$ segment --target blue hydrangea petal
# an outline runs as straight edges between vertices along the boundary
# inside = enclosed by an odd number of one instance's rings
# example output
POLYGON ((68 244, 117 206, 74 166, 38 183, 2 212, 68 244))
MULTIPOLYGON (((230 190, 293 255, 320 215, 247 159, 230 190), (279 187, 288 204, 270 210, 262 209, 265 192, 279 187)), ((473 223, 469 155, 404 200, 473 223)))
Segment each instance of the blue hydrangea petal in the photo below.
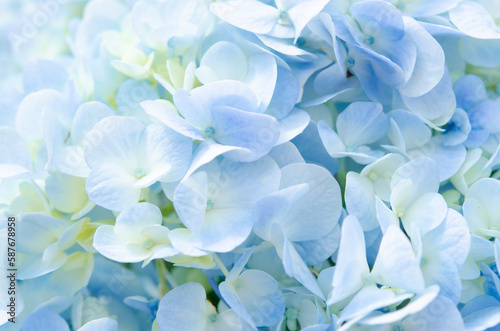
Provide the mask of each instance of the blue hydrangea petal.
POLYGON ((69 331, 70 329, 66 321, 62 317, 51 310, 46 308, 41 308, 31 313, 26 319, 20 329, 20 330, 24 331, 47 330, 54 330, 69 331))
POLYGON ((357 102, 350 105, 338 116, 336 125, 338 134, 346 146, 355 145, 363 145, 372 143, 376 141, 386 134, 389 128, 389 117, 384 113, 380 104, 368 102, 357 102))
POLYGON ((480 102, 486 98, 486 88, 483 81, 477 76, 472 74, 468 74, 461 77, 454 83, 453 88, 455 95, 456 95, 457 107, 467 110, 475 106, 480 102))
POLYGON ((410 97, 417 97, 427 93, 440 82, 445 72, 445 55, 439 43, 428 33, 416 21, 408 17, 404 17, 405 27, 405 33, 410 34, 417 48, 417 53, 416 62, 410 79, 402 86, 398 87, 399 92, 404 95, 410 97))
POLYGON ((379 226, 376 215, 375 202, 375 191, 372 182, 367 178, 356 173, 357 172, 350 171, 347 175, 344 197, 347 210, 349 214, 354 216, 359 220, 364 231, 370 231, 379 226))
POLYGON ((307 289, 320 298, 324 300, 324 297, 315 278, 294 247, 292 243, 287 239, 283 227, 275 222, 271 229, 271 240, 276 249, 276 251, 282 260, 285 271, 290 277, 294 277, 296 279, 307 289))
POLYGON ((244 148, 252 153, 250 155, 246 152, 241 153, 237 150, 227 152, 225 156, 234 161, 247 162, 254 161, 267 154, 275 145, 278 140, 280 133, 279 123, 272 117, 268 115, 252 113, 229 107, 217 107, 212 110, 212 114, 215 125, 215 131, 214 140, 219 144, 244 148))
POLYGON ((302 241, 318 239, 323 235, 332 231, 335 226, 335 222, 339 219, 341 211, 341 198, 339 185, 327 170, 321 167, 310 164, 292 164, 281 169, 282 174, 280 188, 283 189, 305 183, 309 185, 309 189, 305 195, 298 201, 281 222, 289 240, 294 241, 302 241), (310 221, 305 229, 302 220, 308 218, 310 221))

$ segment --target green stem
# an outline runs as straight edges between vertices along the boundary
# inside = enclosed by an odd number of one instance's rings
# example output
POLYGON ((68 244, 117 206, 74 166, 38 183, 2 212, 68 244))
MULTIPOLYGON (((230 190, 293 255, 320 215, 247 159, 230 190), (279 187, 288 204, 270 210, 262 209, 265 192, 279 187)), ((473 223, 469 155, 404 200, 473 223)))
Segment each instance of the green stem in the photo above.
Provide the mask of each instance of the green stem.
POLYGON ((162 297, 167 293, 169 292, 169 288, 166 281, 166 277, 165 276, 168 271, 162 259, 156 259, 155 262, 159 278, 159 282, 158 289, 160 296, 162 297))
MULTIPOLYGON (((340 187, 341 191, 341 196, 344 197, 346 182, 346 176, 347 174, 345 166, 345 162, 346 162, 345 158, 339 158, 338 161, 339 167, 336 175, 335 176, 340 187)), ((345 208, 345 203, 344 198, 342 199, 343 203, 343 207, 345 208)))
POLYGON ((212 255, 214 260, 220 269, 227 278, 228 273, 229 273, 227 269, 216 253, 213 253, 212 255))

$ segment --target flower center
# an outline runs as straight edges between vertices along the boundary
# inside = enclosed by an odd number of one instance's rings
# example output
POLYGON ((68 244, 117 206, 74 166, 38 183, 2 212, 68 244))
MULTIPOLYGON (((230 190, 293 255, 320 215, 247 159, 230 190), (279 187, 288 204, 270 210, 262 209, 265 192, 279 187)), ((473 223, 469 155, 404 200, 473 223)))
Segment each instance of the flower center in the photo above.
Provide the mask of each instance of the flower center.
POLYGON ((364 275, 363 275, 362 279, 365 284, 373 284, 374 282, 373 276, 369 273, 368 273, 364 275))
POLYGON ((148 239, 149 240, 145 240, 143 243, 143 247, 147 249, 151 249, 154 245, 154 242, 152 240, 148 239))
POLYGON ((215 133, 215 129, 213 127, 209 127, 205 129, 205 134, 207 138, 211 138, 215 133))
POLYGON ((279 10, 278 15, 278 19, 277 23, 283 25, 288 25, 289 23, 289 17, 287 12, 283 10, 279 10))
POLYGON ((301 47, 306 43, 306 39, 304 37, 300 37, 298 38, 296 43, 298 47, 301 47))
POLYGON ((347 146, 347 152, 356 152, 358 147, 357 145, 351 145, 347 146))
POLYGON ((140 178, 144 177, 146 173, 145 172, 143 168, 141 167, 139 167, 134 170, 134 176, 139 179, 140 178))
POLYGON ((213 209, 214 205, 213 201, 212 200, 208 200, 207 203, 207 209, 213 209))
POLYGON ((208 316, 208 317, 211 323, 213 323, 217 321, 217 314, 213 313, 208 316))
POLYGON ((348 57, 350 58, 347 58, 346 62, 346 66, 349 68, 351 68, 355 65, 355 61, 352 57, 348 57))
POLYGON ((374 42, 374 37, 369 35, 370 36, 365 36, 364 41, 367 45, 372 45, 374 42))
POLYGON ((427 264, 427 260, 425 258, 421 258, 420 265, 421 266, 423 266, 427 264))

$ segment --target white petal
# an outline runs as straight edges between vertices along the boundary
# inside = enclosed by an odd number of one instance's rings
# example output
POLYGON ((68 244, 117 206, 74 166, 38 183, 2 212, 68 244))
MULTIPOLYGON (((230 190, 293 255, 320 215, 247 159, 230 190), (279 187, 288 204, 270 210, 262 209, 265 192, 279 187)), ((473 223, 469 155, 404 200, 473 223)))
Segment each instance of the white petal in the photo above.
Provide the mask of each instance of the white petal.
POLYGON ((221 252, 228 252, 244 242, 250 234, 252 227, 252 215, 250 210, 235 208, 229 208, 217 209, 215 208, 206 213, 203 225, 200 231, 194 231, 191 239, 197 248, 210 251, 221 252))
POLYGON ((412 227, 418 227, 423 237, 426 233, 440 225, 444 220, 448 211, 448 207, 443 197, 437 193, 427 193, 418 199, 404 214, 400 215, 403 224, 408 233, 411 233, 412 227))
POLYGON ((122 211, 132 204, 137 203, 140 197, 141 189, 133 187, 137 179, 123 170, 115 166, 107 165, 99 165, 92 169, 87 180, 86 189, 90 200, 96 204, 105 208, 116 211, 122 211))
POLYGON ((364 285, 363 280, 363 276, 369 273, 369 269, 366 260, 366 254, 365 241, 363 231, 357 219, 353 216, 348 216, 343 221, 335 271, 332 283, 333 289, 328 298, 328 304, 330 305, 340 301, 354 294, 364 285))
POLYGON ((162 215, 160 210, 157 206, 150 203, 143 202, 135 204, 126 209, 117 217, 115 225, 115 232, 120 236, 129 238, 133 238, 141 233, 142 230, 147 227, 153 225, 162 225, 162 215))
POLYGON ((24 139, 31 140, 38 140, 42 138, 42 133, 41 118, 43 110, 47 108, 57 114, 70 114, 72 109, 69 109, 63 94, 54 90, 42 90, 27 95, 20 104, 16 116, 16 127, 17 131, 24 139))
POLYGON ((200 128, 198 128, 189 123, 180 116, 176 111, 173 105, 167 101, 161 100, 154 101, 144 101, 140 103, 141 107, 151 116, 157 119, 169 127, 184 135, 193 139, 204 140, 204 138, 200 132, 200 128))
POLYGON ((416 293, 421 293, 424 289, 424 280, 418 262, 415 257, 409 240, 397 226, 391 225, 387 230, 382 239, 376 261, 371 272, 377 283, 393 287, 402 289, 416 293))
POLYGON ((398 208, 403 208, 406 210, 420 197, 426 193, 438 191, 440 181, 435 161, 427 157, 421 157, 411 161, 397 169, 391 180, 391 188, 393 191, 391 195, 391 205, 396 212, 399 212, 398 208))
POLYGON ((209 312, 207 308, 206 294, 204 288, 199 283, 186 283, 173 289, 164 296, 160 301, 157 316, 158 326, 163 330, 204 330, 209 312))
POLYGON ((115 115, 113 111, 109 106, 97 101, 92 101, 83 104, 79 107, 76 113, 72 123, 71 132, 71 138, 72 142, 76 144, 83 143, 84 139, 86 135, 94 126, 97 123, 107 117, 115 115))
POLYGON ((132 245, 118 237, 112 226, 104 225, 97 229, 94 238, 94 243, 93 245, 100 254, 112 260, 123 263, 133 263, 143 261, 151 255, 150 251, 140 247, 137 245, 132 245))
POLYGON ((453 23, 460 30, 475 38, 484 39, 495 39, 500 38, 500 31, 495 22, 492 16, 480 3, 469 1, 462 1, 459 5, 450 11, 450 18, 453 23))
POLYGON ((156 172, 157 178, 151 178, 151 182, 158 180, 169 182, 180 180, 187 170, 191 162, 192 148, 193 144, 191 139, 176 132, 164 125, 160 124, 152 124, 147 127, 141 140, 140 145, 146 147, 143 151, 143 161, 149 169, 145 169, 147 174, 156 172))
MULTIPOLYGON (((373 325, 377 325, 393 323, 401 320, 407 316, 412 315, 425 309, 431 304, 432 306, 432 301, 435 300, 439 293, 439 286, 429 286, 425 291, 425 292, 412 299, 406 306, 398 310, 391 312, 379 315, 371 318, 367 318, 363 320, 363 324, 373 325)), ((404 321, 406 321, 414 319, 410 317, 404 321)), ((424 310, 423 314, 427 313, 424 310)), ((445 298, 446 301, 450 301, 449 300, 445 298)))
POLYGON ((325 148, 330 155, 340 152, 346 152, 346 147, 336 132, 330 128, 326 122, 322 120, 318 120, 318 131, 322 142, 325 148))
POLYGON ((138 155, 139 149, 138 144, 140 137, 143 133, 145 126, 143 122, 135 118, 111 116, 103 119, 97 124, 93 128, 86 136, 85 143, 85 159, 88 165, 92 168, 97 165, 102 164, 115 164, 132 173, 138 165, 138 155))
POLYGON ((253 0, 247 1, 235 0, 237 1, 229 1, 222 3, 212 3, 210 7, 211 11, 222 20, 242 29, 259 34, 265 34, 270 32, 278 22, 278 9, 275 8, 258 1, 253 0))
POLYGON ((399 220, 397 216, 391 209, 386 206, 384 202, 379 198, 375 196, 376 204, 376 208, 377 218, 380 224, 381 231, 385 234, 385 231, 386 233, 388 227, 393 224, 395 225, 399 225, 399 220))
POLYGON ((117 331, 118 329, 118 325, 117 321, 111 318, 102 318, 94 320, 93 320, 87 323, 81 327, 78 331, 117 331))
POLYGON ((206 251, 202 251, 195 247, 191 240, 191 231, 187 229, 182 228, 178 228, 169 232, 169 239, 171 242, 173 247, 178 250, 182 253, 188 256, 195 257, 204 256, 208 254, 206 251))
POLYGON ((365 286, 349 303, 343 310, 339 317, 339 321, 343 322, 347 320, 358 320, 367 315, 373 311, 392 305, 396 304, 411 297, 412 293, 405 293, 397 294, 390 290, 380 289, 373 285, 369 286, 365 286))

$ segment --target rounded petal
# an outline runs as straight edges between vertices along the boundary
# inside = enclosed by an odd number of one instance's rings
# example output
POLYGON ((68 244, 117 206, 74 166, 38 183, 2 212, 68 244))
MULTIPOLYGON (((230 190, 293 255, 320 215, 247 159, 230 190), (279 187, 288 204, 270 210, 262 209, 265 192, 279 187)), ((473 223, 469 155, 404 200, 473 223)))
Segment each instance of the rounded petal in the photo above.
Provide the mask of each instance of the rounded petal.
POLYGON ((116 165, 132 174, 138 165, 138 154, 139 150, 138 143, 145 128, 144 123, 138 119, 130 117, 124 117, 113 116, 105 118, 96 124, 87 134, 84 145, 85 149, 85 159, 90 168, 103 163, 107 166, 111 164, 116 165))
POLYGON ((115 115, 114 114, 113 110, 107 105, 97 101, 91 101, 81 105, 78 109, 76 113, 72 123, 71 134, 71 139, 74 144, 78 144, 83 143, 85 137, 88 132, 91 131, 95 124, 107 117, 115 115))
POLYGON ((438 42, 422 27, 413 19, 409 17, 404 17, 405 33, 410 34, 417 47, 417 59, 410 79, 403 85, 398 88, 399 92, 404 95, 410 97, 417 97, 426 94, 440 82, 445 72, 445 55, 443 50, 438 42))
POLYGON ((401 219, 407 233, 412 233, 412 228, 417 227, 422 236, 434 229, 444 221, 448 211, 448 207, 446 202, 440 194, 432 192, 425 194, 412 204, 405 212, 400 214, 401 219))
MULTIPOLYGON (((236 44, 226 41, 222 41, 216 43, 209 48, 203 56, 200 62, 200 67, 207 67, 213 70, 216 76, 217 80, 234 80, 243 81, 247 74, 247 60, 245 55, 241 49, 236 44)), ((202 81, 204 84, 209 83, 202 81)))
POLYGON ((278 122, 272 117, 268 115, 248 112, 225 106, 213 108, 212 113, 215 125, 215 133, 213 137, 216 142, 223 145, 239 147, 247 149, 252 152, 250 155, 236 151, 230 151, 224 154, 226 157, 234 161, 245 162, 249 162, 254 161, 265 155, 275 146, 280 134, 280 127, 278 122))
POLYGON ((126 209, 117 217, 115 225, 115 232, 120 236, 133 238, 133 237, 138 235, 143 229, 149 226, 162 224, 162 215, 160 210, 157 206, 150 203, 142 202, 144 203, 138 203, 131 206, 126 209))
POLYGON ((281 169, 282 174, 280 188, 284 189, 295 185, 307 183, 309 185, 309 189, 305 195, 292 208, 281 222, 289 240, 294 241, 302 241, 318 239, 323 235, 332 231, 341 214, 341 199, 340 188, 337 182, 326 169, 312 164, 292 164, 281 169), (307 226, 304 226, 303 219, 309 219, 307 226))
POLYGON ((67 323, 61 316, 50 310, 46 308, 41 308, 31 313, 26 319, 20 329, 22 331, 48 330, 52 330, 69 331, 70 329, 67 323))
POLYGON ((124 240, 115 233, 113 226, 103 225, 98 228, 95 233, 93 246, 102 255, 112 260, 123 263, 133 263, 143 261, 151 255, 150 251, 142 247, 142 245, 136 244, 134 245, 124 240))
POLYGON ((40 140, 43 136, 42 126, 40 124, 42 121, 42 115, 43 109, 47 108, 56 113, 65 112, 70 112, 66 110, 67 107, 66 100, 63 94, 54 90, 43 90, 29 94, 25 97, 19 106, 16 116, 16 128, 18 133, 26 140, 40 140))
POLYGON ((115 211, 121 211, 133 204, 138 202, 140 197, 141 189, 132 187, 138 179, 121 169, 111 165, 100 165, 92 168, 86 183, 86 189, 90 200, 96 204, 105 208, 115 211))
POLYGON ((372 143, 376 141, 386 134, 389 128, 389 117, 384 113, 380 104, 369 102, 356 102, 351 104, 338 116, 336 125, 338 134, 346 146, 355 145, 363 145, 372 143))
MULTIPOLYGON (((157 314, 157 318, 158 326, 163 330, 204 330, 208 321, 208 316, 210 312, 207 308, 206 294, 203 286, 197 283, 186 283, 175 288, 169 292, 160 300, 159 307, 157 314)), ((213 313, 215 313, 215 308, 212 307, 213 313)))

